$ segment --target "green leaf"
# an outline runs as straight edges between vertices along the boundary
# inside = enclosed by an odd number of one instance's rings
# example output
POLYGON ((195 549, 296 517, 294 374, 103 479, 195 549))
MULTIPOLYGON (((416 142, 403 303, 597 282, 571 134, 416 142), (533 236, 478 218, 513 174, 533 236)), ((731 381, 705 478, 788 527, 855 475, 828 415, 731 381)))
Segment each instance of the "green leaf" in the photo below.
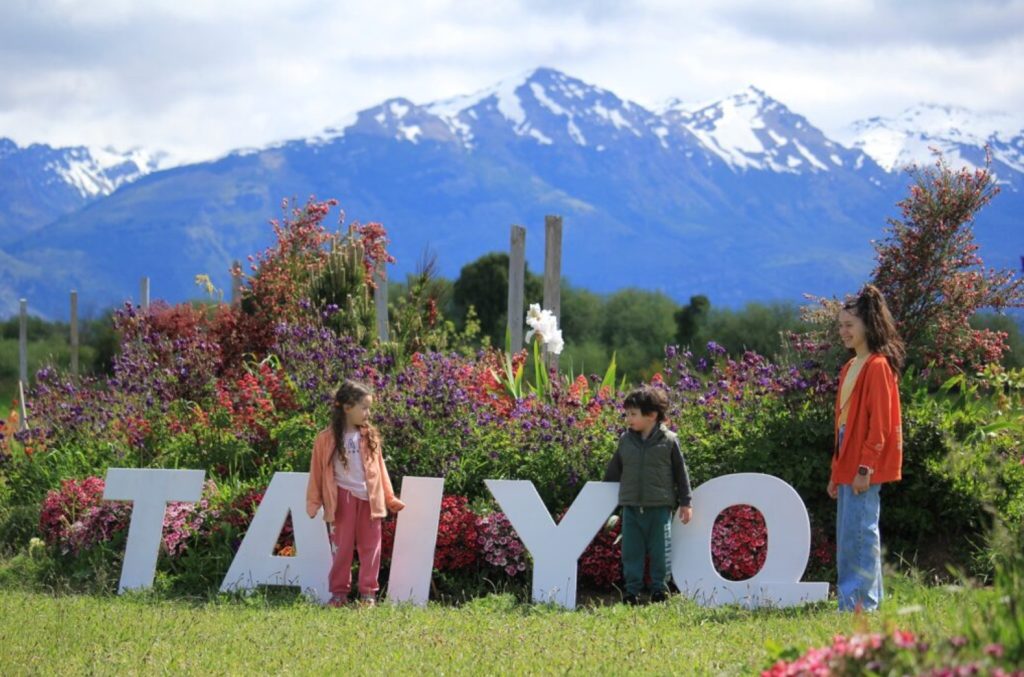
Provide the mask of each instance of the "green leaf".
POLYGON ((600 386, 599 390, 607 387, 610 391, 614 389, 616 376, 616 352, 613 352, 610 362, 600 386))

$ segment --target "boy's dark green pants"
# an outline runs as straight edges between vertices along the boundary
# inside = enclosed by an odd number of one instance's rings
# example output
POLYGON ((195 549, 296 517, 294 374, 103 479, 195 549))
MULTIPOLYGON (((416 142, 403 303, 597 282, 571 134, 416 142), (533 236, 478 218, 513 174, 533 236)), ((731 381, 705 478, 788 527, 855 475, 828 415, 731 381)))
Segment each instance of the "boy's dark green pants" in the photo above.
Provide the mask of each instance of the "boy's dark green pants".
POLYGON ((671 521, 674 510, 670 507, 645 507, 623 506, 621 551, 627 594, 637 595, 642 591, 646 555, 650 560, 651 592, 666 591, 669 571, 671 521))

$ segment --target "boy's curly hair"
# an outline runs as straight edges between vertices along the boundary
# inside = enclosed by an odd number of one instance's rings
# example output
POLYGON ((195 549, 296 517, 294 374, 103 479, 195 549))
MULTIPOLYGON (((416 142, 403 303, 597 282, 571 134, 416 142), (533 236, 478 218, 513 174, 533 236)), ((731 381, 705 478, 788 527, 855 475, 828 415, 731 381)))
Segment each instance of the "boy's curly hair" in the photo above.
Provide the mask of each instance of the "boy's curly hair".
POLYGON ((644 386, 630 392, 623 401, 623 406, 628 409, 632 408, 639 409, 642 415, 657 413, 658 424, 665 421, 669 403, 667 395, 662 389, 649 386, 644 386))

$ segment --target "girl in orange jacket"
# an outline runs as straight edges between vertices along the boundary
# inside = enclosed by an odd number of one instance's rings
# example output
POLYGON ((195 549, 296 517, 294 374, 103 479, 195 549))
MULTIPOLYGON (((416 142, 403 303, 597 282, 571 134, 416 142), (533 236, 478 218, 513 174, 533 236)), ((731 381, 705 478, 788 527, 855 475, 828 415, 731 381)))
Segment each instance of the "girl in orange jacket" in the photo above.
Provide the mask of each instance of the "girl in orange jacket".
POLYGON ((373 398, 369 387, 348 379, 337 390, 333 402, 330 426, 319 433, 314 442, 307 491, 307 514, 312 518, 321 507, 336 551, 329 574, 330 606, 340 606, 347 602, 352 582, 351 569, 354 551, 358 551, 360 565, 358 587, 360 598, 365 604, 374 604, 379 587, 378 577, 381 557, 381 521, 389 511, 399 512, 405 505, 395 497, 384 461, 379 433, 368 421, 373 398))
POLYGON ((881 483, 901 480, 902 452, 901 414, 897 376, 903 365, 905 350, 883 296, 876 287, 868 284, 856 299, 843 305, 838 318, 840 338, 853 355, 841 370, 835 408, 835 440, 828 494, 837 501, 837 596, 840 610, 876 610, 883 596, 879 523, 881 483))

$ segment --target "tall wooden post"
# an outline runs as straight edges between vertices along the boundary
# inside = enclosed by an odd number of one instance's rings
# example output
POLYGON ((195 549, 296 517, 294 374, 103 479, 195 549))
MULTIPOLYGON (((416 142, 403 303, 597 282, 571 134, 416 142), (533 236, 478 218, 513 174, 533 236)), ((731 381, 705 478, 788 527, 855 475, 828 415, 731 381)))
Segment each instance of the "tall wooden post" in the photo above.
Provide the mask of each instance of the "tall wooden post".
POLYGON ((382 342, 389 342, 389 334, 388 297, 386 262, 380 260, 374 272, 374 280, 375 284, 374 297, 377 333, 378 339, 382 342))
POLYGON ((73 375, 78 375, 79 371, 79 339, 78 316, 78 296, 76 290, 71 290, 70 295, 70 361, 71 371, 73 375))
POLYGON ((19 431, 24 431, 28 429, 27 414, 27 409, 25 401, 24 388, 24 381, 19 380, 18 386, 19 390, 18 394, 19 410, 19 431))
POLYGON ((25 387, 28 382, 27 353, 27 299, 20 299, 19 326, 19 380, 18 385, 19 391, 18 395, 19 409, 19 430, 27 430, 26 409, 24 394, 25 387))
POLYGON ((147 277, 142 277, 140 283, 140 301, 139 305, 143 312, 148 311, 150 303, 150 279, 147 277))
MULTIPOLYGON (((545 250, 544 273, 543 307, 553 313, 558 320, 559 327, 561 327, 560 298, 560 280, 563 220, 561 216, 547 215, 545 219, 545 250)), ((558 355, 548 354, 548 367, 556 367, 558 362, 558 355)))
POLYGON ((27 309, 27 299, 20 299, 19 322, 19 379, 24 383, 28 384, 27 349, 27 324, 28 320, 27 309))
POLYGON ((511 353, 517 353, 522 349, 524 332, 525 248, 526 231, 524 227, 512 224, 511 231, 508 282, 508 293, 507 326, 509 331, 511 353))

